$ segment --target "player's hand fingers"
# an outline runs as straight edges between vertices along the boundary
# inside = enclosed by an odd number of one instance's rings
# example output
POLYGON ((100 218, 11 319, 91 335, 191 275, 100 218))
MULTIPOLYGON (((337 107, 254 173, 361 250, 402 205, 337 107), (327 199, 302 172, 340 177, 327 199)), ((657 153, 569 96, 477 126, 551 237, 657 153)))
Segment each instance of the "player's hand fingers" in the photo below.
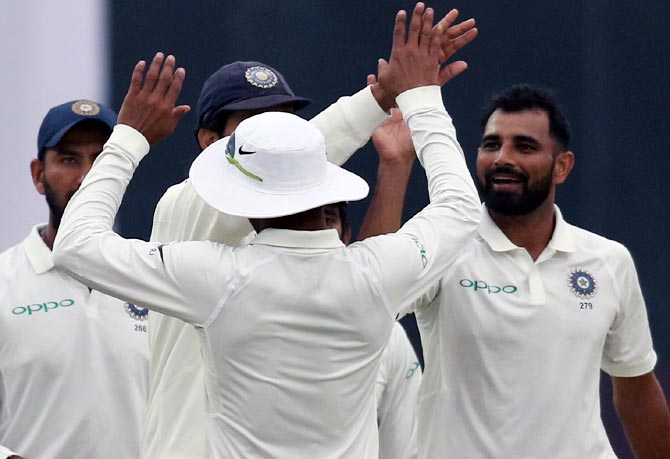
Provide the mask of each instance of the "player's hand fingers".
POLYGON ((158 80, 155 88, 155 92, 158 96, 163 97, 167 93, 173 82, 174 76, 174 72, 176 61, 174 55, 168 55, 164 62, 163 66, 160 72, 158 80))
POLYGON ((170 74, 170 80, 169 85, 166 91, 165 96, 166 102, 172 105, 176 104, 176 101, 182 89, 185 78, 185 69, 180 67, 172 74, 170 74))
POLYGON ((450 33, 450 29, 453 29, 452 25, 459 15, 459 11, 456 9, 452 9, 435 25, 442 25, 444 30, 450 33))
POLYGON ((448 65, 441 69, 438 76, 440 85, 443 85, 467 69, 468 65, 465 61, 456 61, 448 65))
POLYGON ((162 52, 158 52, 153 59, 146 74, 144 81, 143 89, 149 92, 153 91, 156 85, 158 78, 164 59, 164 55, 162 52))
POLYGON ((142 89, 143 77, 146 66, 146 61, 140 60, 136 65, 133 70, 129 87, 127 95, 135 95, 139 93, 142 89))
POLYGON ((421 28, 419 42, 420 47, 427 50, 431 48, 432 46, 434 36, 435 36, 433 28, 434 10, 431 8, 426 8, 422 16, 421 21, 421 28))
POLYGON ((415 46, 419 43, 420 39, 420 35, 422 27, 423 14, 425 10, 425 6, 422 2, 418 2, 415 6, 409 26, 409 32, 407 38, 407 43, 411 45, 415 46))
POLYGON ((475 27, 476 23, 475 18, 471 18, 458 24, 446 27, 446 34, 449 39, 452 39, 464 34, 465 33, 475 27))
POLYGON ((404 10, 400 10, 397 14, 394 26, 393 35, 393 41, 392 45, 391 54, 393 56, 395 51, 402 48, 405 44, 406 32, 406 28, 407 14, 404 10))
POLYGON ((478 28, 472 28, 465 33, 451 40, 451 46, 453 49, 452 53, 460 49, 472 41, 477 37, 478 33, 478 28))

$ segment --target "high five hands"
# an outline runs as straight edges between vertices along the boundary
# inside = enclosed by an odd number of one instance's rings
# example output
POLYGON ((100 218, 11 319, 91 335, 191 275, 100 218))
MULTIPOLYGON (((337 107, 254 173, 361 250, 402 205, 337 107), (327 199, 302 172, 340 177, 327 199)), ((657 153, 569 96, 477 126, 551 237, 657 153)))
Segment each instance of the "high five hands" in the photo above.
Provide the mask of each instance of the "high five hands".
POLYGON ((467 63, 461 60, 444 65, 457 51, 475 39, 478 33, 474 19, 469 19, 454 25, 459 13, 457 9, 452 9, 433 27, 434 13, 433 8, 426 8, 423 2, 418 2, 415 7, 407 30, 407 13, 402 10, 397 13, 393 35, 393 45, 389 61, 378 59, 378 81, 372 85, 372 92, 382 109, 387 111, 395 105, 395 98, 400 92, 415 87, 433 84, 442 86, 467 68, 467 63))
POLYGON ((146 63, 143 59, 137 63, 133 71, 129 88, 118 115, 118 123, 130 126, 142 133, 149 143, 153 145, 172 134, 181 118, 190 111, 190 107, 186 105, 175 106, 182 87, 185 76, 185 71, 182 67, 175 69, 175 58, 171 54, 166 57, 160 51, 154 57, 145 75, 146 63))

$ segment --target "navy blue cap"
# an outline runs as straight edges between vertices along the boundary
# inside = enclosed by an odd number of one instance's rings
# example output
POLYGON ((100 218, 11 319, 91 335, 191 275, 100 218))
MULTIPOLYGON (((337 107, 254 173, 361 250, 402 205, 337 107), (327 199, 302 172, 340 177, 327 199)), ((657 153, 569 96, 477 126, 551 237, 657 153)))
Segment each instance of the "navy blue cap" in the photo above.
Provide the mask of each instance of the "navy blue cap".
POLYGON ((99 120, 111 129, 117 124, 117 115, 114 111, 103 105, 89 100, 75 100, 51 108, 43 120, 40 127, 37 140, 38 157, 42 156, 45 149, 55 147, 66 133, 77 124, 86 120, 99 120))
POLYGON ((254 61, 238 61, 225 65, 218 70, 205 81, 197 103, 198 127, 207 127, 223 113, 241 110, 251 110, 268 108, 278 105, 288 103, 293 104, 296 110, 300 109, 311 103, 310 99, 295 96, 291 89, 280 72, 265 64, 254 61))

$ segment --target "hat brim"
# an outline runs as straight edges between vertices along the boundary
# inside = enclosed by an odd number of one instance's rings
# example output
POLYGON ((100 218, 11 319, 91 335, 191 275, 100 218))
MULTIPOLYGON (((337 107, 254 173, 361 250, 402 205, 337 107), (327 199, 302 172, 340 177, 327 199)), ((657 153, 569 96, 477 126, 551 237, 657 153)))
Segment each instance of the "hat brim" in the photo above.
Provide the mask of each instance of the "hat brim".
POLYGON ((198 194, 208 205, 226 214, 249 218, 273 218, 292 215, 328 204, 344 201, 355 201, 363 199, 368 195, 369 186, 361 177, 328 162, 326 178, 319 186, 297 192, 287 192, 275 193, 271 191, 262 191, 243 185, 246 179, 238 168, 228 162, 225 152, 229 136, 209 146, 194 161, 189 172, 191 183, 198 194))
POLYGON ((254 110, 270 108, 278 105, 287 104, 292 104, 297 111, 305 107, 311 103, 310 99, 294 96, 282 94, 274 94, 276 95, 271 95, 256 97, 228 104, 221 107, 217 110, 211 118, 216 118, 217 115, 224 112, 243 110, 254 110))
POLYGON ((91 116, 87 118, 78 119, 66 125, 59 130, 54 134, 46 141, 42 147, 42 149, 55 147, 66 134, 75 126, 83 122, 92 120, 97 121, 108 128, 110 132, 113 130, 115 123, 110 125, 110 123, 105 118, 95 116, 91 116))

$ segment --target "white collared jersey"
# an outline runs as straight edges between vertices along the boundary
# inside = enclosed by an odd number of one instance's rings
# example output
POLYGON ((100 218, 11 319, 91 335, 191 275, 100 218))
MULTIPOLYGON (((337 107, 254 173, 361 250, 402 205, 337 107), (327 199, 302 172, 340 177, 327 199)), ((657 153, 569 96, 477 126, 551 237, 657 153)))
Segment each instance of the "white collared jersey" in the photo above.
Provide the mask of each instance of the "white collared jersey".
POLYGON ((123 239, 112 232, 112 221, 132 173, 149 148, 146 140, 129 126, 117 125, 95 164, 68 205, 54 247, 55 262, 102 291, 177 317, 198 327, 205 369, 208 455, 231 458, 378 458, 378 446, 374 384, 382 353, 397 317, 409 308, 416 298, 436 283, 473 236, 481 214, 477 193, 437 86, 407 90, 396 99, 409 126, 419 159, 426 169, 431 203, 396 233, 373 237, 344 248, 335 230, 295 231, 266 228, 249 244, 239 248, 201 241, 166 244, 123 239))
MULTIPOLYGON (((151 371, 150 395, 143 442, 143 458, 148 459, 179 459, 186 456, 203 456, 205 448, 204 378, 199 338, 193 326, 176 318, 157 313, 150 315, 151 371)), ((158 203, 154 215, 151 240, 160 242, 181 241, 213 241, 234 246, 242 246, 251 241, 255 235, 248 219, 220 213, 204 202, 196 193, 188 179, 169 188, 158 203)), ((357 149, 367 142, 373 131, 386 117, 373 98, 369 87, 350 97, 344 97, 310 121, 322 131, 326 141, 329 160, 337 165, 345 162, 357 149)), ((403 442, 401 438, 393 442, 403 442)))
POLYGON ((396 322, 393 328, 391 336, 381 356, 380 367, 376 377, 375 391, 377 403, 377 421, 379 429, 379 459, 405 459, 416 458, 417 454, 416 433, 416 415, 418 404, 418 394, 422 376, 420 363, 403 327, 400 323, 396 322))
POLYGON ((28 237, 21 243, 0 254, 0 389, 0 442, 22 456, 43 459, 110 457, 135 458, 139 456, 139 447, 148 391, 148 361, 147 310, 108 296, 89 288, 53 266, 51 252, 38 234, 38 227, 34 227, 28 237))
POLYGON ((542 458, 571 459, 610 459, 615 458, 600 418, 599 382, 601 369, 614 376, 636 376, 652 371, 656 361, 649 330, 645 306, 631 256, 622 245, 566 223, 556 206, 556 227, 551 241, 534 263, 526 250, 512 244, 491 219, 484 206, 478 235, 442 279, 437 300, 416 310, 426 363, 419 414, 419 444, 422 458, 451 457, 474 459, 533 459, 542 458), (443 435, 432 435, 434 425, 442 426, 443 435))

